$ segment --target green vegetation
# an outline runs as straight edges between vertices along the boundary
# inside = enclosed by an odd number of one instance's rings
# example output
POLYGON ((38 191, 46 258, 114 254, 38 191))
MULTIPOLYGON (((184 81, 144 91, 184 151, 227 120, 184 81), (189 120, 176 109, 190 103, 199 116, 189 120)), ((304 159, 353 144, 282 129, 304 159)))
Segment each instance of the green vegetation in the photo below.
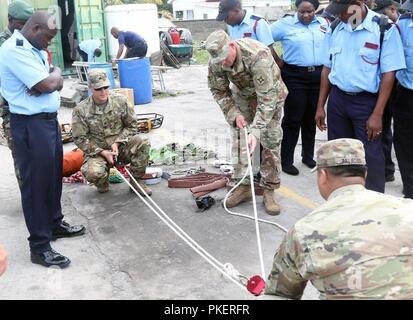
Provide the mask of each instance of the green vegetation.
POLYGON ((208 64, 209 56, 208 52, 202 47, 201 48, 200 44, 194 43, 193 50, 193 64, 201 65, 208 64))

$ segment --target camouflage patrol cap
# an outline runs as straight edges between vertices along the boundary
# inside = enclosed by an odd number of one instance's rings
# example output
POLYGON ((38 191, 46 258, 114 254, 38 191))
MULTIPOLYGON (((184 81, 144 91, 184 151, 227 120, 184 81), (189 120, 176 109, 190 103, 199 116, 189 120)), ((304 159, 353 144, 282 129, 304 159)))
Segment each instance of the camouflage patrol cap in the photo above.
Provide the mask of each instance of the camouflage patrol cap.
POLYGON ((104 87, 109 87, 110 85, 106 72, 102 69, 91 69, 88 74, 89 84, 92 88, 97 89, 104 87))
POLYGON ((312 172, 320 168, 324 168, 341 166, 354 165, 364 165, 366 164, 364 147, 362 142, 358 140, 354 139, 345 138, 343 139, 338 139, 329 141, 321 146, 317 151, 316 167, 312 171, 312 172))
POLYGON ((227 33, 221 29, 210 34, 206 41, 205 48, 209 53, 211 57, 210 63, 217 64, 223 61, 227 58, 228 52, 229 44, 231 40, 227 33))
POLYGON ((9 4, 8 9, 8 15, 17 20, 26 21, 31 17, 34 12, 34 8, 24 1, 20 0, 17 0, 9 4))

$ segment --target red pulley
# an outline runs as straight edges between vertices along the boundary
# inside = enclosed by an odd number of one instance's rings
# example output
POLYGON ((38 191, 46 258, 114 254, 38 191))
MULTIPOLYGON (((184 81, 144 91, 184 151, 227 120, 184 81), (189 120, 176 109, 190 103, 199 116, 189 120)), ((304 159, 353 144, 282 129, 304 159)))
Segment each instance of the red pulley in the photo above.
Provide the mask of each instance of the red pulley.
POLYGON ((247 283, 247 290, 251 293, 257 296, 259 296, 263 291, 265 287, 265 282, 261 276, 257 275, 255 275, 250 278, 247 283))

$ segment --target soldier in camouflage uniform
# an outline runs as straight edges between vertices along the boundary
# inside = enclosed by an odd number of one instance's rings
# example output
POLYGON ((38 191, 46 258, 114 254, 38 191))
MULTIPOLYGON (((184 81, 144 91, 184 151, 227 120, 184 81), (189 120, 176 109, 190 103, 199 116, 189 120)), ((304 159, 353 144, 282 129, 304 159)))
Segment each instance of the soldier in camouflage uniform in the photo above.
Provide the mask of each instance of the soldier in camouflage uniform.
MULTIPOLYGON (((20 0, 16 0, 8 6, 8 27, 4 31, 0 33, 0 48, 6 40, 11 37, 15 29, 21 30, 25 23, 31 16, 33 14, 34 10, 30 5, 25 2, 20 0)), ((2 119, 2 128, 9 148, 10 148, 14 162, 15 174, 18 181, 19 185, 21 185, 21 179, 20 174, 15 161, 15 150, 11 136, 10 123, 10 117, 8 105, 0 93, 0 116, 2 119)))
POLYGON ((275 255, 273 267, 266 285, 265 293, 298 299, 302 296, 307 281, 311 281, 321 294, 320 299, 413 299, 413 201, 386 195, 365 189, 366 165, 364 148, 361 141, 353 139, 338 139, 329 141, 319 148, 317 155, 317 179, 320 193, 327 202, 299 221, 295 225, 288 233, 275 255))
MULTIPOLYGON (((72 131, 74 142, 85 153, 85 159, 81 171, 88 181, 95 184, 100 194, 109 191, 108 177, 110 168, 114 163, 114 158, 125 164, 130 163, 130 172, 147 194, 151 195, 151 191, 142 181, 149 158, 150 142, 142 135, 138 135, 138 124, 133 107, 129 105, 127 98, 117 94, 109 94, 110 83, 104 70, 100 69, 93 69, 89 74, 89 88, 93 95, 84 100, 74 109, 72 117, 72 131)), ((130 179, 132 186, 143 195, 132 179, 130 179)))
MULTIPOLYGON (((264 188, 264 205, 269 215, 276 215, 280 213, 280 207, 274 197, 274 190, 280 186, 280 145, 282 137, 282 130, 280 124, 281 112, 285 96, 286 89, 280 79, 280 72, 273 59, 269 48, 258 41, 246 38, 232 41, 224 31, 220 30, 211 34, 206 41, 206 48, 211 56, 209 65, 208 84, 214 98, 219 105, 231 129, 232 139, 232 156, 235 169, 235 179, 239 181, 247 170, 247 155, 241 151, 247 142, 254 149, 258 139, 263 147, 262 161, 260 169, 261 177, 260 185, 264 188), (248 128, 249 132, 248 141, 244 139, 244 127, 248 128)), ((241 185, 228 197, 227 207, 233 207, 244 201, 251 199, 251 192, 249 179, 245 179, 241 185)))

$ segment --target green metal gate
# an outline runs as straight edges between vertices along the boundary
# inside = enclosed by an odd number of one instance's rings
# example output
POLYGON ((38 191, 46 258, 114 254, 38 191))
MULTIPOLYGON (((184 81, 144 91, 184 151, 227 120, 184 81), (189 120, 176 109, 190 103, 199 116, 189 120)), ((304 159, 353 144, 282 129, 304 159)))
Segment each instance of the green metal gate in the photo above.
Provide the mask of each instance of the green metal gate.
MULTIPOLYGON (((100 39, 102 43, 102 55, 97 60, 102 62, 106 61, 107 53, 107 46, 105 32, 103 4, 102 0, 67 0, 70 1, 74 1, 75 7, 75 15, 77 38, 79 42, 90 39, 100 39)), ((63 58, 61 33, 60 30, 54 39, 48 49, 53 54, 53 64, 64 70, 64 60, 63 58)), ((37 10, 47 10, 52 13, 59 9, 57 0, 26 0, 37 10)))
POLYGON ((104 18, 104 14, 102 0, 75 0, 76 20, 77 33, 78 41, 80 42, 84 40, 95 39, 100 39, 102 44, 102 54, 97 60, 101 62, 106 61, 107 55, 107 48, 105 27, 104 18))
MULTIPOLYGON (((64 68, 63 54, 62 49, 62 44, 60 30, 52 41, 48 48, 48 50, 52 53, 53 61, 53 65, 57 66, 62 69, 64 68)), ((25 0, 33 6, 36 11, 41 10, 45 10, 54 13, 58 8, 57 0, 25 0)))

